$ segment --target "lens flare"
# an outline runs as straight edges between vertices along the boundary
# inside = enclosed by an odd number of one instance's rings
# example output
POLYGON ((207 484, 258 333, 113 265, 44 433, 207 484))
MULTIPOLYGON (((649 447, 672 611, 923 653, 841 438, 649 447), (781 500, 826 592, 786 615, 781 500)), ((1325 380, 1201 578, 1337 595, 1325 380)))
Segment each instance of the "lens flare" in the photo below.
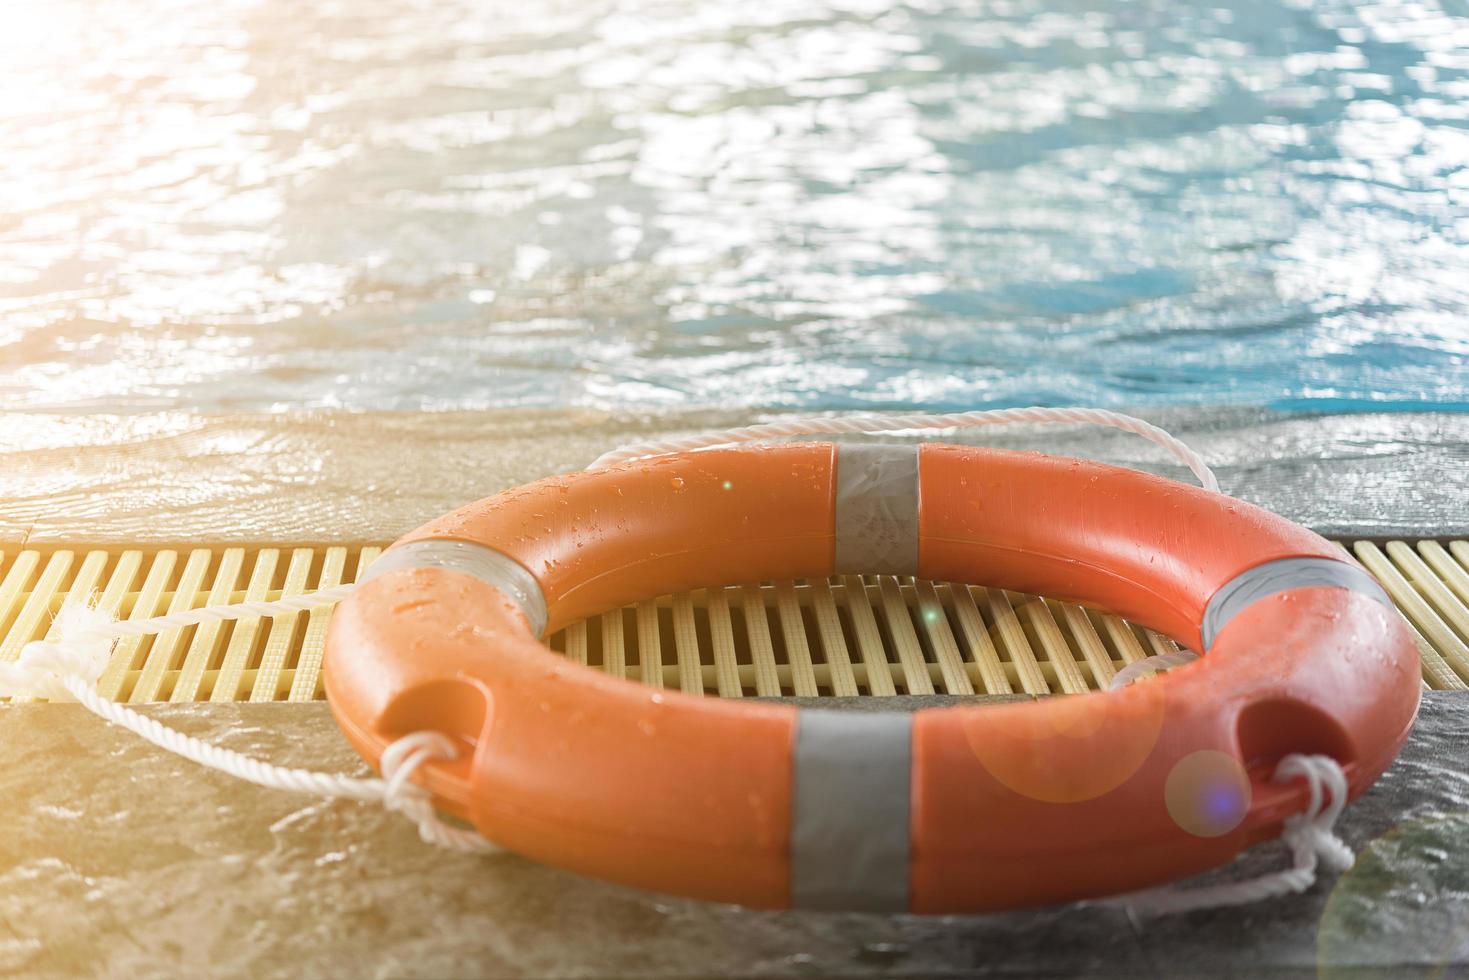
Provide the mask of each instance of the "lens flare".
POLYGON ((1074 803, 1096 798, 1115 789, 1139 772, 1158 742, 1166 713, 1166 685, 1140 685, 1125 692, 1097 693, 1056 698, 1034 704, 1003 706, 977 714, 965 725, 965 736, 972 752, 986 770, 1004 786, 1029 798, 1057 803, 1074 803))
POLYGON ((1240 763, 1230 755, 1216 750, 1201 750, 1185 756, 1176 763, 1170 772, 1164 787, 1165 802, 1169 815, 1179 827, 1191 834, 1202 837, 1218 837, 1230 832, 1240 824, 1248 812, 1252 796, 1249 780, 1240 763))

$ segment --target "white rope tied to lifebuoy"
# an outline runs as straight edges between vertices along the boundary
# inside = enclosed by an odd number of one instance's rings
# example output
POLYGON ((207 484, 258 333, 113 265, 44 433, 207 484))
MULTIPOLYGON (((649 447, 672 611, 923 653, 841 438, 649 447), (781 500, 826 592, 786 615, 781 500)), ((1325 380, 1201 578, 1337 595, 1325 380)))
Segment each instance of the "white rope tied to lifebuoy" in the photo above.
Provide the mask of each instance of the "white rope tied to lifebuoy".
POLYGON ((1135 915, 1161 915, 1242 905, 1288 894, 1304 892, 1316 882, 1318 864, 1338 874, 1349 869, 1355 861, 1354 853, 1335 832, 1335 825, 1346 804, 1348 792, 1345 774, 1338 762, 1325 755, 1293 754, 1282 757, 1271 778, 1276 784, 1304 778, 1310 791, 1307 810, 1285 818, 1280 840, 1287 844, 1292 857, 1292 867, 1245 880, 1191 888, 1166 886, 1123 895, 1091 903, 1119 907, 1135 915))
POLYGON ((633 443, 610 451, 597 458, 587 469, 593 470, 641 458, 797 436, 824 434, 866 434, 971 428, 1020 424, 1081 424, 1111 428, 1135 434, 1167 450, 1194 474, 1205 489, 1220 493, 1217 477, 1199 454, 1181 440, 1157 426, 1136 417, 1104 409, 1031 407, 950 413, 881 414, 794 418, 673 438, 633 443))
POLYGON ((297 612, 338 601, 353 587, 343 586, 273 601, 214 606, 147 620, 119 622, 103 611, 78 604, 63 606, 53 627, 57 639, 28 642, 15 663, 0 663, 0 696, 34 695, 55 700, 74 700, 93 713, 136 734, 160 748, 210 768, 262 786, 319 796, 375 802, 414 821, 424 841, 455 850, 489 852, 499 849, 477 833, 449 825, 439 818, 428 791, 410 780, 414 772, 430 759, 453 759, 458 751, 452 740, 437 732, 413 732, 391 743, 382 759, 383 778, 364 778, 279 766, 187 735, 125 705, 105 699, 96 693, 96 682, 106 664, 114 641, 119 637, 148 635, 195 623, 297 612))
MULTIPOLYGON (((117 639, 155 634, 202 623, 295 613, 338 603, 357 587, 349 584, 271 600, 216 605, 139 620, 119 621, 106 612, 76 602, 62 607, 52 628, 55 639, 28 642, 15 663, 0 662, 0 697, 32 696, 75 701, 98 716, 131 731, 160 748, 197 763, 265 787, 380 804, 414 822, 424 842, 460 851, 491 854, 501 849, 476 832, 448 824, 438 816, 431 794, 411 778, 425 762, 457 757, 458 748, 450 737, 434 731, 413 732, 389 744, 380 761, 382 776, 365 778, 279 766, 184 734, 127 706, 104 699, 94 689, 117 639)), ((1307 811, 1285 819, 1282 836, 1295 858, 1292 868, 1246 881, 1193 889, 1159 888, 1104 901, 1133 911, 1158 914, 1244 903, 1306 889, 1314 882, 1318 863, 1338 872, 1352 865, 1352 854, 1333 829, 1346 801, 1346 779, 1338 763, 1324 756, 1293 755, 1283 758, 1274 775, 1275 781, 1306 778, 1310 790, 1307 811)), ((634 445, 603 455, 589 469, 649 456, 795 435, 908 431, 1019 423, 1078 423, 1102 425, 1138 434, 1167 449, 1196 475, 1207 490, 1219 491, 1216 477, 1198 454, 1167 432, 1139 419, 1105 410, 1029 408, 939 415, 922 414, 799 419, 634 445)), ((1174 661, 1169 654, 1147 659, 1118 672, 1113 689, 1144 674, 1179 665, 1194 655, 1182 650, 1174 661)))
MULTIPOLYGON (((1108 899, 1100 904, 1119 905, 1134 914, 1157 915, 1245 904, 1289 893, 1306 891, 1315 881, 1318 861, 1337 873, 1351 867, 1355 856, 1333 830, 1347 800, 1347 782, 1340 763, 1324 755, 1292 754, 1282 757, 1271 778, 1279 784, 1300 777, 1308 782, 1309 800, 1306 811, 1284 819, 1281 838, 1289 847, 1293 861, 1291 868, 1242 881, 1197 888, 1162 887, 1108 899)), ((1118 690, 1149 677, 1199 661, 1199 655, 1182 649, 1137 660, 1116 673, 1107 690, 1118 690)))
POLYGON ((1114 675, 1108 686, 1108 690, 1117 690, 1138 681, 1196 661, 1200 659, 1198 655, 1188 650, 1181 649, 1165 653, 1146 657, 1126 665, 1114 675))

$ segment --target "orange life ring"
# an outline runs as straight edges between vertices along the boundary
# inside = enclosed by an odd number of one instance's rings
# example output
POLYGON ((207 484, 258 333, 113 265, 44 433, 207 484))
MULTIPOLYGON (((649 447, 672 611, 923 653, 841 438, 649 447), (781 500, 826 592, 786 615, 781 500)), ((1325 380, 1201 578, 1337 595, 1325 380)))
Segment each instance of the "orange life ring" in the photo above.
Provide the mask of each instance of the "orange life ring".
POLYGON ((536 860, 643 888, 747 905, 955 913, 1050 903, 1133 890, 1205 870, 1278 833, 1283 818, 1305 807, 1303 787, 1269 782, 1274 763, 1288 752, 1324 753, 1341 762, 1355 797, 1386 769, 1407 735, 1419 700, 1418 654, 1411 635, 1376 582, 1323 538, 1255 506, 1151 475, 1068 458, 949 445, 840 447, 827 443, 703 450, 552 478, 502 493, 427 524, 387 550, 331 620, 324 679, 336 720, 371 763, 397 736, 427 728, 461 739, 461 758, 424 765, 421 778, 441 807, 468 820, 488 838, 536 860), (823 577, 852 570, 982 583, 1104 606, 1207 654, 1155 683, 1031 702, 930 708, 912 713, 857 713, 691 696, 609 677, 548 650, 537 637, 627 602, 718 584, 823 577))

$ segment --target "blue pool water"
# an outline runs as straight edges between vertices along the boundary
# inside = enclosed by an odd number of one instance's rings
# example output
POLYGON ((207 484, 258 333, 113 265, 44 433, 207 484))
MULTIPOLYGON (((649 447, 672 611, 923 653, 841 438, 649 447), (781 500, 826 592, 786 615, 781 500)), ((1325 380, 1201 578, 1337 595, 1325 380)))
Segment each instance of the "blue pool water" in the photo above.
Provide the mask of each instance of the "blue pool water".
POLYGON ((1018 404, 1260 404, 1295 409, 1469 408, 1469 7, 1461 0, 1185 3, 1174 0, 918 0, 458 3, 454 2, 139 2, 5 5, 0 48, 0 391, 8 408, 32 410, 747 406, 952 408, 1018 404))

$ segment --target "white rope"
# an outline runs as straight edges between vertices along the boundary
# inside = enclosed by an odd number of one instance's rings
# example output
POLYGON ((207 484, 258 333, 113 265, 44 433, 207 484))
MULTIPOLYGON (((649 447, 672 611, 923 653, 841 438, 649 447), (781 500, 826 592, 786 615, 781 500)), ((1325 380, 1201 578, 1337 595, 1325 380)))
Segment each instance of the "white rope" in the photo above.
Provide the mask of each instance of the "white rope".
POLYGON ((1281 840, 1287 844, 1294 860, 1290 868, 1242 881, 1186 889, 1167 886, 1114 897, 1093 904, 1120 906, 1132 914, 1163 915, 1203 909, 1236 906, 1307 890, 1315 882, 1318 864, 1340 874, 1354 864, 1354 854, 1333 830, 1347 800, 1347 782, 1341 766, 1328 756, 1296 754, 1284 756, 1271 778, 1277 784, 1305 778, 1310 789, 1307 810, 1284 819, 1281 840))
POLYGON ((1189 468, 1205 489, 1219 493, 1218 479, 1200 455, 1180 440, 1164 430, 1136 417, 1102 409, 1033 407, 943 414, 885 414, 798 418, 627 445, 603 454, 587 468, 593 470, 641 458, 751 442, 764 442, 784 437, 823 434, 874 434, 888 432, 951 429, 1022 423, 1055 424, 1086 424, 1108 427, 1135 434, 1160 446, 1189 468))
MULTIPOLYGON (((1294 754, 1283 757, 1271 779, 1279 784, 1297 778, 1306 779, 1310 794, 1306 811, 1284 819, 1281 840, 1287 844, 1293 857, 1292 867, 1244 881, 1225 883, 1201 888, 1183 889, 1169 886, 1124 895, 1097 903, 1124 907, 1130 914, 1157 915, 1246 904, 1277 896, 1305 891, 1315 882, 1318 862, 1339 873, 1355 862, 1351 851, 1333 830, 1347 800, 1347 783, 1341 767, 1334 759, 1321 755, 1294 754)), ((1199 656, 1187 650, 1179 650, 1138 660, 1119 671, 1109 684, 1109 690, 1118 690, 1144 678, 1199 660, 1199 656)))
POLYGON ((74 603, 62 608, 55 625, 56 640, 28 642, 15 663, 0 663, 0 696, 36 695, 56 700, 73 699, 93 713, 136 734, 160 748, 207 767, 262 786, 314 795, 378 803, 413 820, 424 842, 466 852, 493 852, 500 849, 477 833, 449 825, 439 818, 430 793, 410 779, 426 761, 458 757, 456 744, 441 732, 421 731, 401 737, 388 746, 381 759, 382 778, 361 778, 274 765, 179 732, 129 707, 100 697, 94 689, 117 638, 154 634, 204 622, 293 613, 340 601, 354 586, 345 585, 271 601, 212 606, 151 619, 117 622, 104 612, 74 603))
POLYGON ((356 587, 355 582, 267 601, 255 600, 209 606, 139 620, 109 621, 100 628, 108 638, 136 637, 156 634, 209 622, 234 620, 256 617, 264 618, 305 611, 339 602, 347 597, 356 587))
POLYGON ((1197 661, 1199 656, 1190 651, 1181 649, 1171 652, 1147 657, 1126 665, 1114 675, 1109 685, 1108 690, 1118 690, 1146 677, 1150 677, 1162 672, 1197 661))

